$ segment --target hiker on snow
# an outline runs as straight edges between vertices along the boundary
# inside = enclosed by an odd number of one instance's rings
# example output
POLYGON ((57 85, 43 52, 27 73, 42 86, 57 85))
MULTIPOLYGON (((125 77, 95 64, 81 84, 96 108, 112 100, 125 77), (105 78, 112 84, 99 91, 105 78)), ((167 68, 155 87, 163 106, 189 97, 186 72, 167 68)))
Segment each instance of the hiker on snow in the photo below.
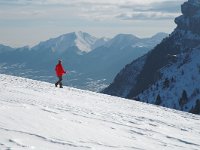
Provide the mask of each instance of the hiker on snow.
POLYGON ((62 87, 63 89, 62 82, 62 77, 66 72, 63 67, 62 65, 62 61, 60 60, 59 59, 58 63, 55 68, 56 74, 59 80, 55 83, 56 88, 59 83, 61 89, 62 87))

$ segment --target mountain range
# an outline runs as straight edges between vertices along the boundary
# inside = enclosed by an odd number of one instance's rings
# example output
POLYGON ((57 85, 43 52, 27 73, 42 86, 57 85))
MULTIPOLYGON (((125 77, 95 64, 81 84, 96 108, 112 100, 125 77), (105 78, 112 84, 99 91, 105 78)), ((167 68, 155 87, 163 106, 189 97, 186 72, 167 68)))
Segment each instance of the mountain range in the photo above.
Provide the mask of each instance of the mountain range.
POLYGON ((163 106, 176 109, 194 113, 196 114, 200 114, 200 64, 199 60, 200 56, 200 10, 200 0, 189 0, 181 6, 182 15, 176 18, 174 22, 178 25, 173 32, 159 44, 153 49, 143 56, 135 60, 131 63, 127 65, 118 73, 114 80, 112 84, 103 91, 103 93, 132 99, 136 99, 140 101, 163 106))
POLYGON ((85 89, 95 91, 99 91, 106 87, 113 81, 114 77, 126 64, 139 57, 146 53, 156 45, 164 38, 168 35, 165 33, 159 33, 149 38, 139 38, 133 35, 129 34, 119 34, 112 38, 111 39, 103 37, 104 38, 97 38, 87 33, 79 31, 65 34, 55 38, 52 38, 46 41, 41 42, 31 48, 27 46, 19 48, 12 48, 4 45, 0 45, 0 73, 4 73, 19 76, 45 81, 51 82, 55 82, 57 80, 55 76, 54 68, 58 60, 62 58, 64 67, 69 73, 65 78, 64 84, 82 89, 85 89))

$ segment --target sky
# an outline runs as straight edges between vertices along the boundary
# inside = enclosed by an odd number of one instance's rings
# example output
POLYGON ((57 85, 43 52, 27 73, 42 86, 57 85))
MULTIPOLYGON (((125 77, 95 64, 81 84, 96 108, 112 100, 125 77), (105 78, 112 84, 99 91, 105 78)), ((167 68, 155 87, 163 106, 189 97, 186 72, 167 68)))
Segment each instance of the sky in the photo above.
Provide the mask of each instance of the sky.
POLYGON ((159 32, 164 32, 168 33, 172 32, 175 27, 174 19, 181 14, 181 4, 187 0, 0 0, 0 44, 2 44, 14 47, 33 46, 37 44, 41 41, 44 41, 70 32, 83 31, 97 37, 109 37, 111 38, 120 33, 134 34, 139 37, 149 37, 159 32))

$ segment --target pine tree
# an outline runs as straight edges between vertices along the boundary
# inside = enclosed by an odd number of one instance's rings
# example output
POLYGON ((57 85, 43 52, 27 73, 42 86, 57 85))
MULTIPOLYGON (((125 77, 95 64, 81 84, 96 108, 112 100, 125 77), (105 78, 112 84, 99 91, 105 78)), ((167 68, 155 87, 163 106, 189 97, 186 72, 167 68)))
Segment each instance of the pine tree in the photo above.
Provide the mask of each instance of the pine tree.
POLYGON ((171 79, 171 82, 175 82, 175 80, 173 76, 171 79))
POLYGON ((184 75, 184 70, 183 71, 182 69, 181 74, 184 75))
POLYGON ((187 92, 184 90, 183 89, 182 96, 179 101, 179 105, 181 106, 181 110, 183 110, 183 106, 188 102, 188 99, 187 92))
POLYGON ((162 103, 160 95, 158 93, 155 103, 155 105, 160 105, 162 103))
POLYGON ((137 101, 141 101, 139 96, 136 98, 134 99, 137 101))
POLYGON ((187 102, 188 100, 187 92, 184 90, 183 91, 182 95, 182 99, 186 100, 184 101, 187 102))
POLYGON ((169 86, 170 82, 168 78, 166 78, 163 84, 163 88, 169 88, 169 86))
POLYGON ((190 110, 191 113, 196 114, 200 114, 200 100, 198 99, 197 98, 195 107, 190 110))
POLYGON ((159 85, 160 84, 156 83, 156 90, 158 90, 159 85))

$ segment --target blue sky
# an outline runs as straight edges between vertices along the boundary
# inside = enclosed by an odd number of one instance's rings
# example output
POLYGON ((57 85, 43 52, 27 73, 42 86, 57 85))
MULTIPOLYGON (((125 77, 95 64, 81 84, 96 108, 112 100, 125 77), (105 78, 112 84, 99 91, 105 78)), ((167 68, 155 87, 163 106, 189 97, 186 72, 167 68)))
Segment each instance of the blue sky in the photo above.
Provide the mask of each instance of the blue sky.
POLYGON ((0 0, 0 44, 9 45, 15 47, 19 47, 27 45, 33 46, 39 42, 67 33, 75 31, 83 31, 95 36, 100 37, 104 36, 108 37, 112 37, 120 33, 126 33, 133 34, 140 37, 144 37, 151 36, 158 32, 165 32, 170 33, 176 26, 173 20, 175 17, 180 15, 180 5, 186 0, 0 0))

